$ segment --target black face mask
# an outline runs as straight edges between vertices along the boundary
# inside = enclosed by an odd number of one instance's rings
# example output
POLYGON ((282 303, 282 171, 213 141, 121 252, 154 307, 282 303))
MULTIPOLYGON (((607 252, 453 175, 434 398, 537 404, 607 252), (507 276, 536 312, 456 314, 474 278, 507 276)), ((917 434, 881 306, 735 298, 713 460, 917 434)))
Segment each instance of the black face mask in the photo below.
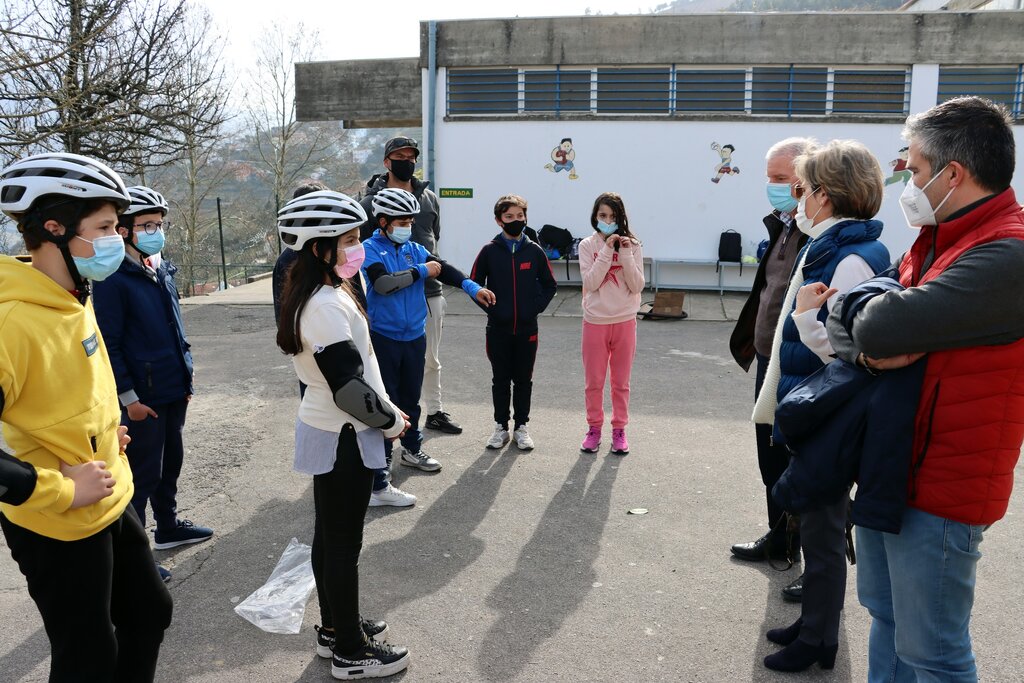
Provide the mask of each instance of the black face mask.
POLYGON ((407 182, 411 180, 414 174, 416 162, 412 160, 407 160, 391 159, 391 171, 397 179, 403 182, 407 182))
POLYGON ((526 221, 514 221, 510 222, 503 222, 503 228, 506 233, 514 237, 519 237, 526 226, 526 221))

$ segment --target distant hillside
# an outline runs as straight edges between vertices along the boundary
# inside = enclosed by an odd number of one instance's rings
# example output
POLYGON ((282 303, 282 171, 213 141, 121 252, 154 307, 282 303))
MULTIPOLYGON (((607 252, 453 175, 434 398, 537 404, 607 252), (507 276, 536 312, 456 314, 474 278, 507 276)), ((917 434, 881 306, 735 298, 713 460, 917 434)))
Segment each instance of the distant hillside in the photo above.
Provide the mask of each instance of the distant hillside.
POLYGON ((694 13, 710 13, 724 11, 742 11, 746 12, 769 11, 881 11, 898 9, 906 0, 672 0, 656 7, 655 13, 671 14, 694 13))

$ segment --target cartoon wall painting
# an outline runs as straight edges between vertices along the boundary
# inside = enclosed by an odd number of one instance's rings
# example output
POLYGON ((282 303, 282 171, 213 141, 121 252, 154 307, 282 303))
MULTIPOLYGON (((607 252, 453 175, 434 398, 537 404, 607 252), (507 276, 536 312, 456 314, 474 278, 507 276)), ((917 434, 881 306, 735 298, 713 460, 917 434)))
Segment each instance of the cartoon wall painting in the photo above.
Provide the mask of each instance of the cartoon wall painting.
POLYGON ((907 167, 908 153, 908 147, 902 147, 898 153, 898 158, 890 162, 890 165, 893 169, 892 175, 885 180, 885 187, 902 181, 905 185, 910 179, 912 174, 907 167))
POLYGON ((576 155, 571 138, 564 138, 560 141, 559 145, 552 149, 550 156, 552 163, 546 164, 544 168, 554 173, 562 171, 568 171, 568 179, 573 180, 578 179, 574 163, 576 155))
POLYGON ((714 171, 715 175, 710 179, 714 183, 718 184, 724 175, 740 173, 739 168, 733 165, 732 155, 735 150, 734 146, 730 144, 720 145, 716 142, 711 143, 711 149, 719 154, 720 159, 719 163, 715 164, 714 171))

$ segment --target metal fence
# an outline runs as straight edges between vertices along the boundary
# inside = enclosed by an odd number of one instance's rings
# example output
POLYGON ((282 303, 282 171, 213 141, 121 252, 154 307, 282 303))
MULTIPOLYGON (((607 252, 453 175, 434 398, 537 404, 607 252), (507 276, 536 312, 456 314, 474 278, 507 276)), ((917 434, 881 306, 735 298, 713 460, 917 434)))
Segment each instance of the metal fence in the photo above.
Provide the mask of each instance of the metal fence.
POLYGON ((256 276, 272 272, 274 264, 223 264, 219 263, 183 264, 174 263, 178 268, 175 278, 177 288, 181 296, 194 296, 207 294, 224 289, 224 274, 226 269, 228 287, 235 287, 252 282, 256 276))

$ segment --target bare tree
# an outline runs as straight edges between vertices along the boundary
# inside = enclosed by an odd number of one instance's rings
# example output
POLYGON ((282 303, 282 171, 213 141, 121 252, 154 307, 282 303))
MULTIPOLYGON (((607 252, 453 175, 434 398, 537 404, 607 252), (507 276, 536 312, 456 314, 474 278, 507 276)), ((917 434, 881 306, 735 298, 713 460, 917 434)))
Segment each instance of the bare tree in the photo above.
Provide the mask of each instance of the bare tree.
POLYGON ((285 193, 299 179, 309 175, 311 168, 319 165, 330 152, 332 141, 322 127, 301 123, 296 120, 294 82, 294 63, 313 59, 319 50, 319 33, 300 24, 290 30, 277 22, 266 26, 261 37, 255 42, 256 56, 253 69, 250 74, 248 117, 250 121, 260 165, 268 172, 275 206, 286 199, 285 193))
POLYGON ((224 157, 220 149, 231 91, 222 63, 222 48, 211 39, 206 28, 210 25, 210 17, 204 12, 188 19, 184 27, 190 48, 190 59, 182 67, 179 74, 181 112, 179 118, 181 153, 173 165, 162 170, 159 177, 177 190, 167 193, 176 225, 170 234, 174 236, 169 246, 176 254, 190 289, 194 289, 197 264, 212 260, 206 248, 214 223, 211 208, 211 196, 228 175, 230 160, 224 157))
POLYGON ((0 34, 0 99, 5 103, 0 115, 0 151, 12 156, 30 151, 57 149, 94 156, 141 175, 149 168, 170 162, 183 154, 186 133, 207 138, 215 134, 224 117, 198 118, 187 108, 196 91, 209 87, 217 68, 197 80, 189 71, 196 54, 208 41, 209 23, 189 23, 190 7, 185 0, 31 0, 18 4, 6 2, 0 24, 5 28, 0 34))

